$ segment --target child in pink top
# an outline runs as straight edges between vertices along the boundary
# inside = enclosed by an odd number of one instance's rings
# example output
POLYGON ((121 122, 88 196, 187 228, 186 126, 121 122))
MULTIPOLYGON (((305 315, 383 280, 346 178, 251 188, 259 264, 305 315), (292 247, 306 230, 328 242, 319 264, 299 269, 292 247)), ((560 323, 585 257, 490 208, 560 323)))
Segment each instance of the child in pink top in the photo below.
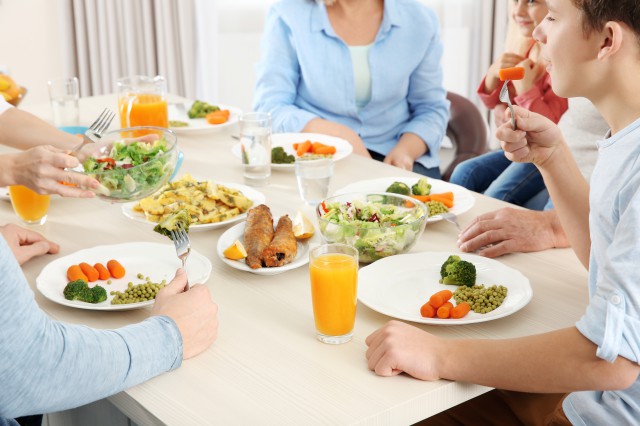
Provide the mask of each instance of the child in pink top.
MULTIPOLYGON (((543 115, 557 123, 568 107, 567 99, 559 97, 553 92, 549 75, 546 71, 546 66, 539 54, 539 47, 532 38, 533 28, 547 15, 547 8, 544 0, 516 0, 512 9, 512 19, 519 32, 519 53, 505 51, 496 62, 492 64, 477 90, 482 101, 489 109, 493 109, 497 126, 503 124, 506 105, 499 100, 499 95, 504 83, 499 78, 499 69, 518 66, 525 69, 524 79, 512 81, 509 88, 512 103, 543 115)), ((450 179, 451 182, 495 198, 539 210, 552 208, 546 195, 535 197, 541 193, 546 194, 544 182, 537 168, 530 163, 512 163, 498 150, 460 163, 455 169, 450 179)))

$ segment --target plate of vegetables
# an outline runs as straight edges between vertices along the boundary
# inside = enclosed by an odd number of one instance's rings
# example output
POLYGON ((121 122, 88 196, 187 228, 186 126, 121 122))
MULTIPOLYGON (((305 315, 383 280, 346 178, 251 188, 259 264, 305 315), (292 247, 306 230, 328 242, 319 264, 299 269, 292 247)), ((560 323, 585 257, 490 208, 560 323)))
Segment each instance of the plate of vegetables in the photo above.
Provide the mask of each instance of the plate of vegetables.
MULTIPOLYGON (((532 297, 532 290, 529 280, 520 272, 496 260, 470 254, 453 254, 460 261, 470 263, 475 269, 474 281, 459 285, 442 283, 448 276, 442 274, 443 265, 451 259, 452 253, 442 252, 418 252, 387 257, 364 267, 359 270, 358 285, 358 300, 370 308, 385 315, 402 320, 434 325, 459 325, 485 322, 505 317, 513 314, 528 304, 532 297), (455 307, 465 303, 475 306, 460 318, 450 317, 440 318, 434 313, 428 314, 425 310, 431 300, 431 296, 440 296, 443 292, 451 294, 447 297, 455 307), (483 294, 490 294, 486 299, 483 294)), ((448 267, 450 273, 466 281, 468 264, 448 267)))
POLYGON ((411 177, 397 177, 381 178, 358 181, 337 190, 333 195, 339 195, 356 192, 390 192, 413 197, 425 203, 430 210, 430 214, 427 223, 443 220, 439 212, 445 212, 444 208, 439 205, 434 209, 429 201, 437 201, 443 204, 446 209, 452 213, 459 215, 471 209, 475 203, 475 198, 470 191, 461 186, 440 180, 421 176, 411 177))
POLYGON ((198 100, 168 104, 169 122, 169 126, 171 130, 177 133, 203 133, 215 131, 228 127, 236 123, 242 113, 240 109, 232 106, 217 104, 211 104, 198 100))
MULTIPOLYGON (((136 309, 153 304, 156 291, 173 278, 177 269, 182 265, 171 242, 165 244, 141 242, 119 244, 98 246, 81 250, 55 260, 46 265, 36 279, 37 289, 48 299, 56 303, 75 308, 91 310, 123 310, 136 309), (142 295, 127 291, 130 283, 141 291, 142 295), (87 286, 80 285, 77 280, 82 280, 87 277, 87 286), (69 282, 76 283, 68 287, 69 282), (144 298, 149 300, 137 301, 144 298)), ((186 268, 190 283, 205 283, 211 274, 212 267, 211 262, 204 256, 192 248, 186 268)))
MULTIPOLYGON (((321 134, 307 133, 278 133, 272 135, 272 161, 271 165, 272 169, 294 170, 294 163, 297 158, 306 158, 310 159, 319 158, 331 158, 335 161, 342 160, 351 154, 353 150, 352 145, 344 139, 321 134)), ((241 158, 242 152, 240 143, 237 143, 232 146, 232 152, 237 158, 241 158)))

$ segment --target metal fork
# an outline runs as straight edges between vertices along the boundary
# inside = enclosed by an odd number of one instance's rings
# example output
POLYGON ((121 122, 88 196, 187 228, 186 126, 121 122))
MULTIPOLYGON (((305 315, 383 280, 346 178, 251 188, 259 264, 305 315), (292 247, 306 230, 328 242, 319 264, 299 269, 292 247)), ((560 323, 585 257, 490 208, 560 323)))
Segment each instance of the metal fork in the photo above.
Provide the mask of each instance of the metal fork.
MULTIPOLYGON (((170 230, 171 239, 172 239, 176 250, 177 256, 182 262, 182 268, 185 269, 186 274, 185 264, 188 257, 190 253, 190 243, 188 235, 181 223, 178 222, 176 226, 178 228, 175 230, 170 230)), ((187 279, 187 284, 185 290, 189 290, 189 284, 187 279)))
POLYGON ((453 224, 457 227, 458 231, 461 232, 461 228, 457 220, 457 216, 454 213, 448 212, 441 214, 442 219, 453 224))
POLYGON ((95 121, 91 125, 88 129, 83 136, 83 142, 72 150, 72 155, 78 152, 84 145, 97 142, 101 139, 104 133, 107 129, 115 117, 115 113, 113 113, 109 108, 105 108, 95 121))
POLYGON ((511 119, 513 131, 517 129, 514 109, 510 99, 508 85, 511 80, 506 80, 500 92, 499 96, 499 100, 507 104, 510 110, 511 114, 511 119))

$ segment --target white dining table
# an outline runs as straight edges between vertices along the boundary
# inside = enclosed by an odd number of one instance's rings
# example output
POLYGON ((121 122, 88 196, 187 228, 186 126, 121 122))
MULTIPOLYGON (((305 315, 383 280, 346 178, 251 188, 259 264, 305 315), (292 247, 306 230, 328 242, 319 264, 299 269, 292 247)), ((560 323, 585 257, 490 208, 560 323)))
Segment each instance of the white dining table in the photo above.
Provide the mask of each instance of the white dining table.
MULTIPOLYGON (((206 284, 219 308, 219 336, 211 347, 195 358, 184 361, 180 368, 108 398, 109 402, 137 424, 194 425, 217 424, 251 424, 408 425, 487 392, 489 388, 468 383, 441 380, 430 382, 418 380, 404 374, 393 377, 380 377, 368 369, 365 356, 367 335, 393 319, 358 303, 353 340, 343 345, 327 345, 316 340, 312 310, 308 266, 303 266, 278 275, 262 276, 231 268, 218 257, 216 249, 217 240, 226 228, 190 233, 192 247, 212 261, 213 271, 206 284)), ((507 317, 480 323, 456 326, 414 325, 445 339, 505 339, 546 332, 573 325, 583 313, 588 300, 587 273, 570 249, 553 249, 540 252, 513 254, 499 258, 500 262, 523 273, 530 281, 534 296, 524 308, 507 317)), ((23 266, 40 307, 56 320, 106 329, 115 328, 141 321, 149 315, 150 308, 110 312, 77 309, 57 304, 43 297, 35 287, 35 279, 46 264, 57 258, 79 250, 100 245, 130 242, 153 242, 171 244, 169 240, 153 232, 149 226, 129 219, 122 214, 120 204, 111 204, 98 199, 86 200, 52 197, 47 223, 33 228, 61 245, 60 254, 38 257, 23 266)), ((185 154, 181 172, 216 181, 242 183, 242 165, 232 153, 234 126, 209 132, 178 135, 179 147, 185 154)), ((355 154, 336 163, 330 189, 334 191, 355 181, 372 178, 417 175, 355 154)), ((269 186, 259 188, 272 210, 293 214, 299 208, 315 220, 312 210, 304 205, 299 196, 294 173, 288 170, 273 170, 269 186)), ((438 251, 458 253, 456 228, 449 223, 442 221, 429 224, 411 252, 438 251)), ((116 108, 116 95, 80 99, 81 122, 88 125, 104 107, 116 108)), ((505 207, 506 203, 474 193, 475 206, 458 218, 463 227, 479 214, 505 207)), ((9 202, 0 202, 0 223, 18 222, 9 202)), ((51 116, 48 104, 24 107, 48 121, 51 116)))

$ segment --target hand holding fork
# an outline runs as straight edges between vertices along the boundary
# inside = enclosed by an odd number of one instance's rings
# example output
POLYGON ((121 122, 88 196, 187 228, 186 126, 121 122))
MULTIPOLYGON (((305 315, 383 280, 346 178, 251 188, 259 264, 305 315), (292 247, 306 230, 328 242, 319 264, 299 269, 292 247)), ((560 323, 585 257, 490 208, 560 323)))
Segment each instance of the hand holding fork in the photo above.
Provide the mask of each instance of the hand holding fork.
MULTIPOLYGON (((182 268, 185 269, 186 274, 185 264, 188 257, 190 253, 190 243, 188 235, 184 228, 180 222, 178 222, 175 230, 170 230, 171 239, 172 239, 176 250, 177 256, 182 262, 182 268)), ((185 287, 185 291, 189 289, 189 283, 187 278, 187 282, 185 287)))

